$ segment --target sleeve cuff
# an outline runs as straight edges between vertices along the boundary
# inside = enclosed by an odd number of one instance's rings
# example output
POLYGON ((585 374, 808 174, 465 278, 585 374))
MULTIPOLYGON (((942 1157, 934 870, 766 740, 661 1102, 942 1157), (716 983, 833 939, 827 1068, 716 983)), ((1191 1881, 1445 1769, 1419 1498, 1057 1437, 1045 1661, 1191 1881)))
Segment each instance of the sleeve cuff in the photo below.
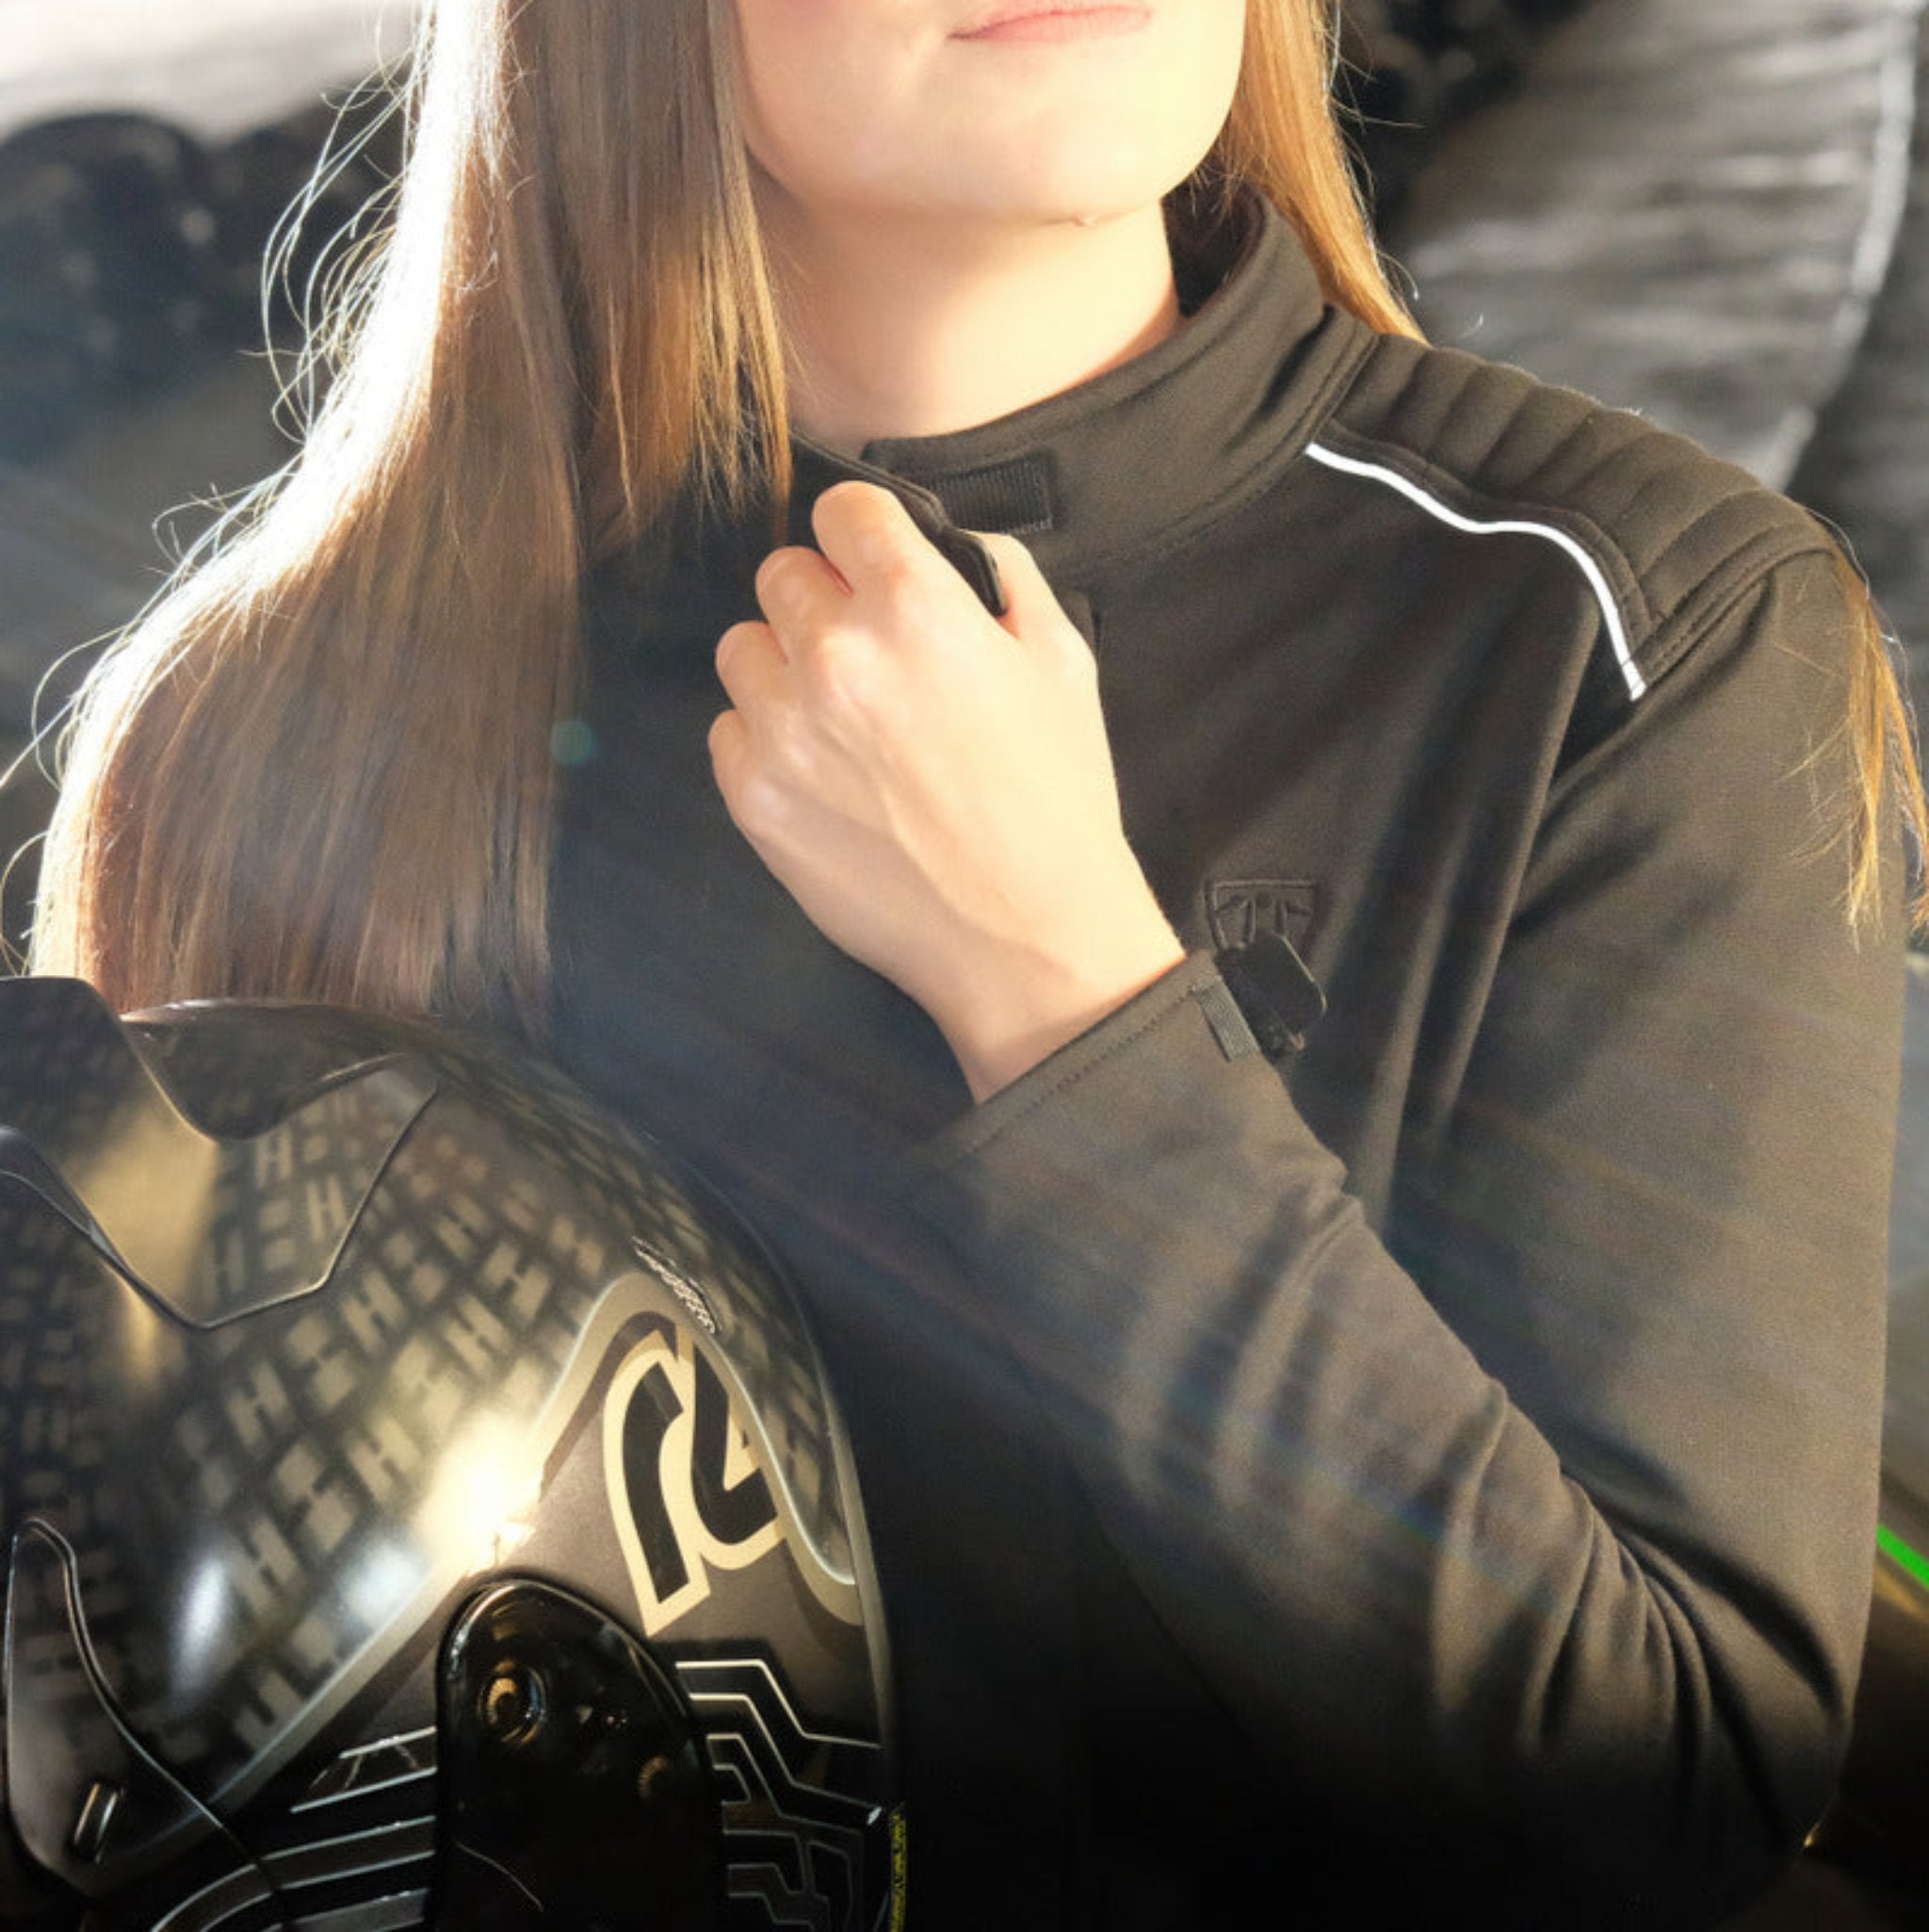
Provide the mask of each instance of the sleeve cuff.
POLYGON ((1194 1029, 1218 1059, 1228 1062, 1261 1056, 1261 1045, 1211 956, 1195 952, 1020 1079, 948 1127, 927 1144, 923 1165, 934 1176, 984 1150, 1006 1133, 1154 1035, 1194 1029))

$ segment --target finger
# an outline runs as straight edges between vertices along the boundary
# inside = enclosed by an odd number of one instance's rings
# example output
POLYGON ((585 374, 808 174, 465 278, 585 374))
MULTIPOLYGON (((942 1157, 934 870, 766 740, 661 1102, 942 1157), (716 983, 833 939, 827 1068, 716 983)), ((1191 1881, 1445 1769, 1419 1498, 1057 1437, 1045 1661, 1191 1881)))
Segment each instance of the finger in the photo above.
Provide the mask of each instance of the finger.
POLYGON ((758 603, 770 624, 779 631, 781 643, 789 636, 820 629, 850 598, 849 587, 835 568, 819 552, 802 546, 786 546, 769 554, 757 570, 754 588, 758 603))
POLYGON ((752 749, 748 728, 740 713, 734 709, 723 711, 713 721, 706 738, 714 781, 734 822, 743 829, 743 801, 747 795, 752 761, 752 749))
POLYGON ((897 495, 880 485, 849 479, 832 486, 818 497, 812 508, 812 529, 823 555, 857 594, 904 584, 939 588, 942 595, 961 592, 975 604, 962 578, 918 528, 897 495))
POLYGON ((754 707, 775 696, 786 674, 787 663, 780 641, 771 625, 751 620, 731 626, 721 638, 716 648, 715 660, 718 676, 735 707, 754 707))

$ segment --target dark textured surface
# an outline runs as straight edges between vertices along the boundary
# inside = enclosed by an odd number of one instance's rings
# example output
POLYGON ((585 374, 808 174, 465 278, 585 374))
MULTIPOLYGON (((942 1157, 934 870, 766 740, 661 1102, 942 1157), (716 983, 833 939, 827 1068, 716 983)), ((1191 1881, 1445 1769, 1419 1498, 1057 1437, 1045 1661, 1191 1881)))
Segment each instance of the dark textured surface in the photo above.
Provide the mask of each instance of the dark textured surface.
POLYGON ((1905 168, 1921 0, 1625 0, 1586 9, 1534 52, 1518 95, 1453 131, 1417 187, 1394 243, 1418 285, 1422 314, 1435 336, 1525 365, 1677 428, 1778 486, 1786 483, 1821 408, 1848 369, 1894 238, 1905 168))
POLYGON ((1923 680, 1929 673, 1929 118, 1917 111, 1929 77, 1929 38, 1921 0, 1627 0, 1584 11, 1532 55, 1521 91, 1450 134, 1416 186, 1390 238, 1418 285, 1422 315, 1435 335, 1523 365, 1683 430, 1834 519, 1847 535, 1923 680))
MULTIPOLYGON (((1836 521, 1847 532, 1896 632, 1908 651, 1917 706, 1929 687, 1929 112, 1918 107, 1906 210, 1890 273, 1876 304, 1863 348, 1840 390, 1823 411, 1820 428, 1793 478, 1792 494, 1836 521)), ((1918 103, 1929 107, 1929 24, 1920 35, 1916 73, 1918 103)))

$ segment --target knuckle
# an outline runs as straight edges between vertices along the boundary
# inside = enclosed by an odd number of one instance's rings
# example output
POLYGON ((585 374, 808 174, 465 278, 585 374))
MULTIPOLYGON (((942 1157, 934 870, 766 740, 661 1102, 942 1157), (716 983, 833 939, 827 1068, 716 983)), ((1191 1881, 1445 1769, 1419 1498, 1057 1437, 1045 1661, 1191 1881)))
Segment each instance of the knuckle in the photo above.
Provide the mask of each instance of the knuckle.
POLYGON ((784 766, 787 753, 800 732, 808 728, 809 694, 794 685, 756 708, 754 715, 747 719, 749 754, 746 763, 764 770, 784 766))
POLYGON ((729 760, 724 794, 729 815, 742 832, 754 840, 764 840, 773 834, 782 821, 788 787, 782 768, 781 749, 767 740, 754 744, 745 739, 729 760))
POLYGON ((864 514, 874 507, 878 498, 887 494, 877 485, 859 479, 845 479, 831 485, 816 497, 813 511, 813 521, 821 516, 839 522, 864 514))
POLYGON ((746 830, 768 832, 777 821, 782 789, 766 769, 753 766, 743 776, 736 801, 737 816, 746 830))
POLYGON ((780 549, 768 555, 759 565, 754 577, 754 591, 760 604, 768 608, 773 603, 794 605, 800 597, 802 588, 799 576, 800 560, 795 550, 780 549))
POLYGON ((747 621, 734 624, 722 633, 716 645, 715 658, 720 670, 741 660, 746 652, 754 648, 757 634, 763 626, 747 621))
POLYGON ((879 575, 901 562, 913 546, 905 539, 915 533, 907 511, 892 493, 881 485, 858 479, 847 479, 831 486, 818 497, 812 511, 813 529, 826 546, 847 550, 869 575, 879 575))
POLYGON ((812 656, 813 682, 820 703, 840 710, 861 704, 875 679, 874 655, 866 641, 847 627, 832 627, 818 640, 812 656))
POLYGON ((922 559, 905 548, 893 544, 882 553, 873 566, 874 579, 879 589, 896 603, 911 603, 918 598, 926 580, 922 559))

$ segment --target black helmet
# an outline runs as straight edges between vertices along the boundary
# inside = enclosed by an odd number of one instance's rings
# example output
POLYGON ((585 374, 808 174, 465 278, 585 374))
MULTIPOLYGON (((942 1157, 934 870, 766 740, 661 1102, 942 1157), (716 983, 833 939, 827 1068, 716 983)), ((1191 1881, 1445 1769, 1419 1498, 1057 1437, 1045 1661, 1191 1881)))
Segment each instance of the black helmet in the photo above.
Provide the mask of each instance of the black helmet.
POLYGON ((894 1800, 883 1627, 847 1441, 814 1347, 770 1259, 720 1201, 660 1151, 614 1128, 559 1079, 449 1030, 282 1003, 177 1006, 123 1022, 76 982, 0 984, 0 1510, 7 1539, 0 1923, 64 1911, 105 1932, 758 1926, 875 1929, 901 1915, 902 1821, 894 1800))

